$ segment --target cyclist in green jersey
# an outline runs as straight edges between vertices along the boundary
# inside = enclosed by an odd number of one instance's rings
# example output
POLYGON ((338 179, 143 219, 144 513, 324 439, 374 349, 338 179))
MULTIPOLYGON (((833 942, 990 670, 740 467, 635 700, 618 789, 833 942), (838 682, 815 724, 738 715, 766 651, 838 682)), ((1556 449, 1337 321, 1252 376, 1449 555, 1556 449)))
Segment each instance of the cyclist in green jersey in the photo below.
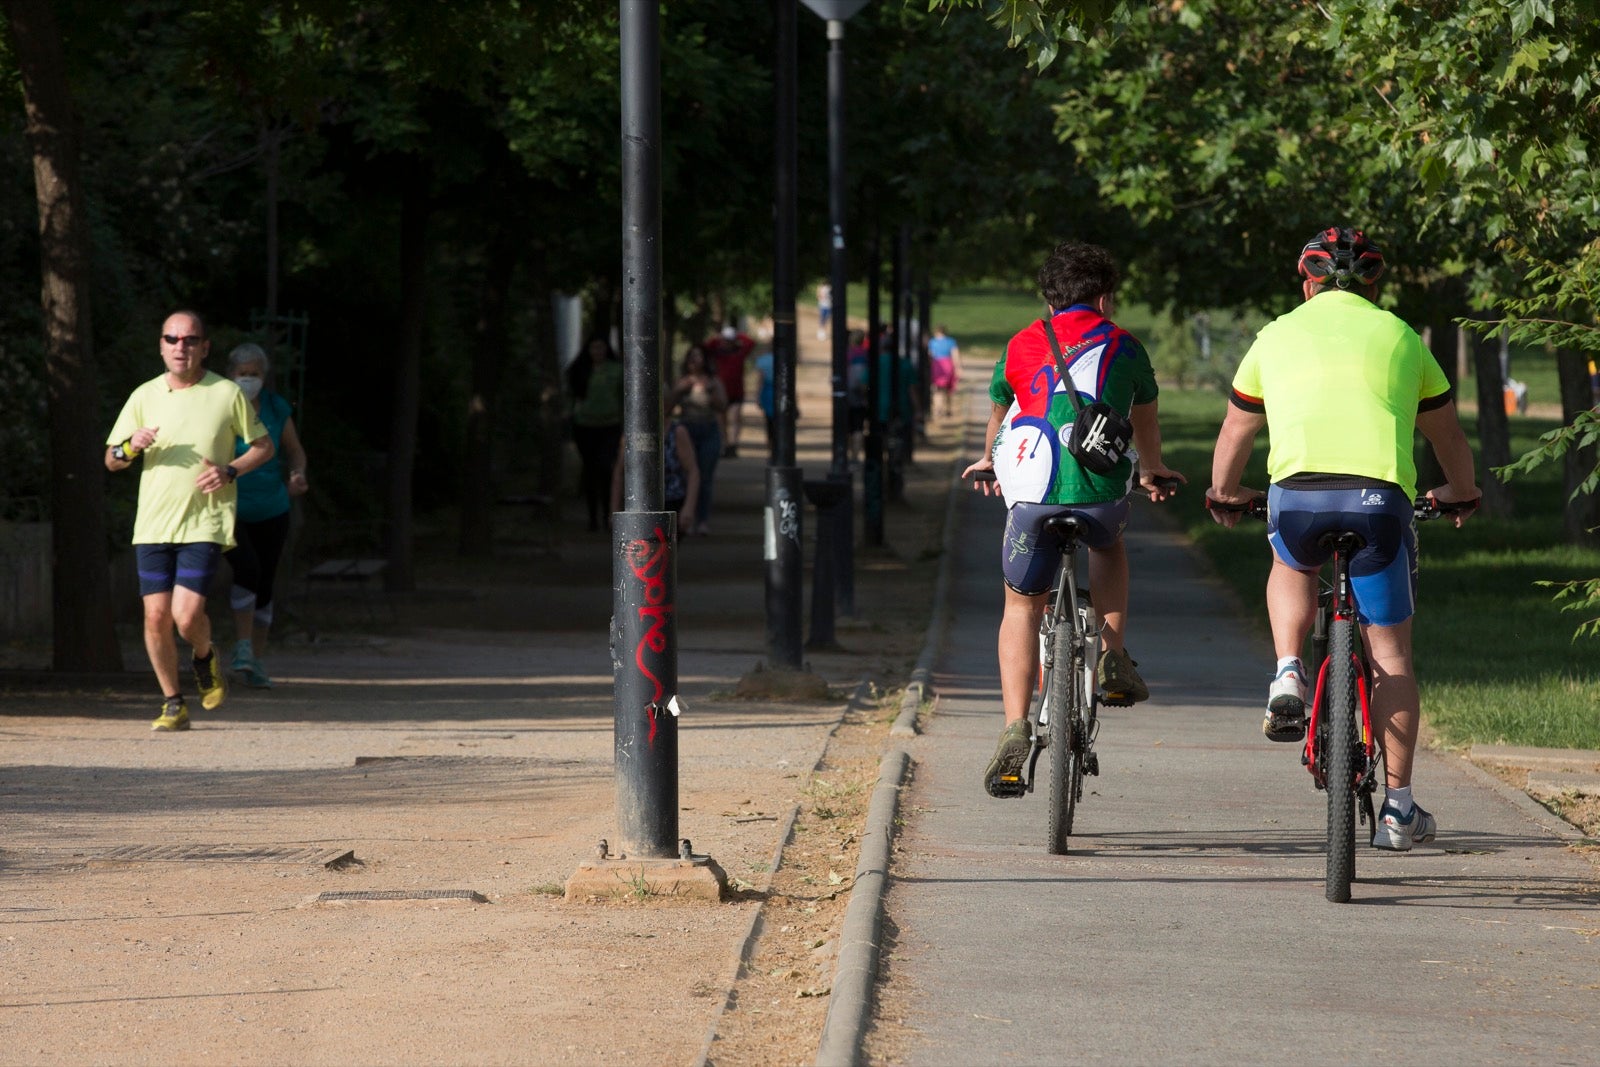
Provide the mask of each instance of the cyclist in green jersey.
MULTIPOLYGON (((1385 264, 1381 251, 1359 230, 1340 227, 1321 232, 1304 246, 1298 263, 1305 303, 1264 327, 1237 370, 1228 410, 1216 444, 1210 499, 1240 505, 1261 494, 1239 484, 1258 431, 1270 426, 1268 528, 1275 559, 1267 583, 1267 602, 1279 668, 1271 684, 1263 732, 1273 741, 1299 742, 1306 734, 1307 677, 1299 655, 1316 612, 1317 573, 1328 554, 1317 542, 1330 529, 1358 531, 1368 543, 1351 560, 1351 575, 1374 675, 1371 707, 1382 738, 1388 791, 1373 844, 1399 852, 1434 838, 1436 821, 1411 799, 1412 764, 1419 722, 1419 703, 1412 659, 1411 619, 1415 602, 1416 541, 1411 502, 1416 493, 1412 432, 1419 428, 1431 443, 1447 481, 1428 494, 1444 505, 1478 500, 1472 452, 1458 420, 1449 381, 1413 329, 1373 303, 1385 264)), ((1216 521, 1232 527, 1240 514, 1212 511, 1216 521)), ((1454 514, 1458 527, 1471 509, 1454 514)))

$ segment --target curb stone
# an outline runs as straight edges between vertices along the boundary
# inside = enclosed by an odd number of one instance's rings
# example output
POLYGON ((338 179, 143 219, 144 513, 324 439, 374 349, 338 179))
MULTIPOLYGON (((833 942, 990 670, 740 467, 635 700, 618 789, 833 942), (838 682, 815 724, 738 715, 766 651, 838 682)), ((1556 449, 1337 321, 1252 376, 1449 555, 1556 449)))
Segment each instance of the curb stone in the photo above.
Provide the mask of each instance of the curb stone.
POLYGON ((840 937, 840 950, 816 1061, 817 1067, 849 1067, 859 1062, 862 1042, 869 1024, 881 947, 883 905, 900 790, 912 761, 904 748, 891 749, 883 758, 870 806, 853 884, 840 937))
MULTIPOLYGON (((956 533, 956 510, 958 503, 958 491, 948 490, 941 544, 940 564, 933 595, 933 608, 924 644, 901 701, 900 710, 890 730, 890 737, 913 737, 917 735, 917 719, 921 706, 934 696, 932 676, 933 665, 948 626, 949 594, 956 533)), ((964 469, 965 460, 959 456, 952 464, 950 476, 952 480, 964 469)))
POLYGON ((1508 783, 1477 765, 1469 758, 1462 756, 1456 762, 1465 775, 1502 798, 1522 815, 1542 830, 1568 844, 1576 844, 1590 840, 1580 829, 1555 814, 1524 791, 1508 783))
MULTIPOLYGON (((750 922, 735 954, 725 982, 726 991, 708 1029, 696 1067, 706 1067, 712 1060, 718 1028, 732 1003, 738 981, 754 953, 764 927, 764 907, 759 905, 754 910, 750 922)), ((869 680, 863 679, 856 686, 839 717, 827 734, 811 768, 814 775, 826 758, 828 745, 851 711, 865 708, 872 697, 875 688, 869 680)), ((777 838, 769 865, 768 884, 780 868, 784 851, 791 839, 802 808, 801 804, 794 804, 777 838)))

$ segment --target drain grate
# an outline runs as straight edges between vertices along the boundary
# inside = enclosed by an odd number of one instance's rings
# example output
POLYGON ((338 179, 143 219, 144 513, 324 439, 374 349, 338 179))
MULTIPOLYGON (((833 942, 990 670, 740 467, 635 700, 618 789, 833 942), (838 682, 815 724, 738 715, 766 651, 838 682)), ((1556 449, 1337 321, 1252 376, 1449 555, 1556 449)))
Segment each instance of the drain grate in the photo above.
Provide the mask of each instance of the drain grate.
POLYGON ((479 892, 468 890, 450 890, 425 889, 417 890, 330 891, 321 893, 317 898, 317 902, 356 901, 429 900, 466 900, 476 903, 488 903, 487 898, 479 892))
POLYGON ((225 845, 129 845, 115 848, 91 858, 90 863, 203 862, 260 863, 337 867, 354 861, 353 850, 323 847, 288 847, 225 845))
POLYGON ((579 765, 585 761, 575 759, 490 755, 424 754, 420 755, 401 755, 355 756, 353 766, 365 766, 377 764, 406 764, 414 766, 464 767, 532 767, 536 768, 579 765))

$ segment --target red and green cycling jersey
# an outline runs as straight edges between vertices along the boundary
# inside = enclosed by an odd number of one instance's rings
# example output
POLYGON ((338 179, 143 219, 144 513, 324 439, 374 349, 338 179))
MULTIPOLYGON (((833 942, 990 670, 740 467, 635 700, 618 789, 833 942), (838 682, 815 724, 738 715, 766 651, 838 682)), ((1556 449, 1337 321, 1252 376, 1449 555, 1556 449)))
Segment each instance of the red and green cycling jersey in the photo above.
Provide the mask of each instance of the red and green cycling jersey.
MULTIPOLYGON (((1133 452, 1106 476, 1086 472, 1064 448, 1076 412, 1057 373, 1056 363, 1041 322, 1037 320, 1012 337, 992 376, 989 393, 994 404, 1008 408, 992 456, 996 476, 1007 503, 1089 504, 1117 500, 1129 493, 1136 456, 1133 452)), ((1126 415, 1134 405, 1154 402, 1159 392, 1151 361, 1140 341, 1089 306, 1079 304, 1055 313, 1051 320, 1073 388, 1086 403, 1101 399, 1126 415)))

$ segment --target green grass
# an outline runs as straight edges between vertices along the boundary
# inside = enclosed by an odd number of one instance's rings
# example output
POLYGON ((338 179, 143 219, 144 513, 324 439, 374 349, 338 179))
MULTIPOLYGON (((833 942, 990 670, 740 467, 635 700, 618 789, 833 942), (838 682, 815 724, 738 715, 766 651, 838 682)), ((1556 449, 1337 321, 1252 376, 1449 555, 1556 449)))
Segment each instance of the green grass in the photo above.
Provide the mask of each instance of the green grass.
MULTIPOLYGON (((1043 299, 1033 290, 993 284, 948 290, 938 295, 932 307, 932 323, 945 325, 961 346, 963 357, 989 361, 999 358, 1006 342, 1029 322, 1042 316, 1044 309, 1043 299)), ((1152 335, 1155 317, 1147 307, 1135 303, 1119 303, 1116 322, 1146 341, 1152 335)), ((867 287, 860 283, 851 283, 848 293, 848 313, 852 319, 865 319, 867 312, 867 287)), ((885 277, 880 315, 888 316, 890 307, 885 277)), ((807 291, 802 293, 799 302, 815 305, 814 297, 807 291)))
MULTIPOLYGON (((1560 611, 1537 581, 1588 578, 1600 573, 1600 553, 1562 544, 1560 471, 1554 466, 1513 483, 1520 517, 1508 521, 1476 517, 1459 531, 1443 521, 1420 526, 1419 609, 1413 637, 1424 714, 1447 744, 1500 743, 1557 747, 1600 748, 1600 642, 1571 639, 1578 616, 1560 611)), ((1226 530, 1212 523, 1198 505, 1199 492, 1179 513, 1197 543, 1255 613, 1262 627, 1263 658, 1269 658, 1263 591, 1270 558, 1258 526, 1226 530)), ((1199 489, 1210 482, 1210 455, 1226 401, 1214 392, 1168 390, 1161 397, 1165 458, 1199 489)), ((1550 423, 1532 418, 1514 422, 1513 452, 1527 447, 1550 423)), ((1266 439, 1258 441, 1244 483, 1265 488, 1266 439)))

